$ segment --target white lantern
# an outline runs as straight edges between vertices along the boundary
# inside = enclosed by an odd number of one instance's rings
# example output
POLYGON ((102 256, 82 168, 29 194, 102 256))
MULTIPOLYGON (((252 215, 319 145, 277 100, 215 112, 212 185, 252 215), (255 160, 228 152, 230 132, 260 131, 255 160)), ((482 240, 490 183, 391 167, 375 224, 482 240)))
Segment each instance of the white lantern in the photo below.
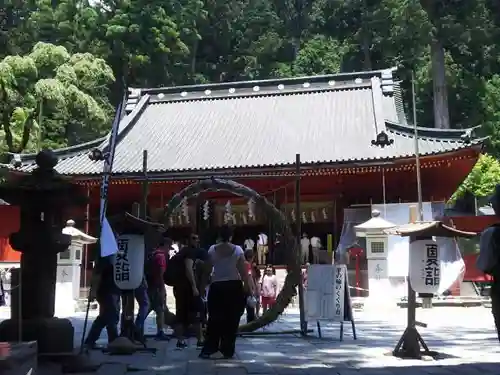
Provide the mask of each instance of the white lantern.
POLYGON ((410 243, 410 255, 409 259, 410 269, 410 275, 409 275, 412 288, 416 293, 425 293, 434 294, 438 291, 441 279, 440 270, 440 258, 439 249, 436 241, 432 239, 422 240, 414 241, 410 243))
POLYGON ((143 278, 145 250, 144 236, 140 235, 125 234, 118 237, 117 241, 118 247, 118 251, 114 258, 114 280, 117 287, 122 290, 132 290, 137 288, 141 283, 143 278))

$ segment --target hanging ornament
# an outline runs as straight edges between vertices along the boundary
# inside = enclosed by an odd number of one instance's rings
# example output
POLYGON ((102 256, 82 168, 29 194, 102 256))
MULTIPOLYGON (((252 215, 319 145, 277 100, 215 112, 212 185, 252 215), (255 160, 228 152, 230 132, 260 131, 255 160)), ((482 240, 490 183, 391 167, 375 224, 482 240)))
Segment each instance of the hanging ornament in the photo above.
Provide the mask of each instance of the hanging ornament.
POLYGON ((306 214, 305 212, 302 212, 301 218, 302 216, 302 221, 303 223, 307 223, 307 219, 306 214))
POLYGON ((209 201, 205 201, 205 203, 203 205, 203 219, 207 222, 210 216, 210 212, 209 201))
POLYGON ((189 214, 189 208, 187 198, 185 197, 182 202, 182 214, 185 220, 186 224, 188 224, 190 223, 189 214))
POLYGON ((311 211, 311 222, 314 223, 316 222, 315 212, 313 211, 311 211))
POLYGON ((230 200, 229 202, 228 200, 225 206, 225 210, 224 219, 225 224, 227 224, 232 221, 232 208, 230 200))
POLYGON ((248 224, 248 220, 246 215, 244 214, 246 213, 241 213, 241 219, 244 225, 248 224))
POLYGON ((296 221, 296 217, 294 209, 292 209, 291 212, 291 218, 294 223, 296 221))
POLYGON ((322 211, 323 219, 326 220, 328 219, 327 211, 326 208, 323 208, 322 211))
POLYGON ((247 204, 248 208, 248 216, 251 220, 255 220, 255 202, 253 198, 251 198, 248 202, 247 204))

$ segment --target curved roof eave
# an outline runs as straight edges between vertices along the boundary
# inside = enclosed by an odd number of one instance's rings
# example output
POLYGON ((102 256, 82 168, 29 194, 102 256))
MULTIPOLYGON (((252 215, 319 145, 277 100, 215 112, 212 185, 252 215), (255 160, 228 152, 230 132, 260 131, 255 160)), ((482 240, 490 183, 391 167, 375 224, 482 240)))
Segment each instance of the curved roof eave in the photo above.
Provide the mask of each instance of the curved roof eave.
MULTIPOLYGON (((417 127, 417 135, 424 137, 436 139, 448 139, 467 138, 471 138, 471 134, 477 129, 481 128, 481 125, 480 125, 469 128, 463 129, 441 129, 437 128, 417 127)), ((415 131, 414 125, 397 123, 390 121, 386 120, 386 124, 387 128, 397 132, 398 131, 406 133, 413 135, 415 131)))

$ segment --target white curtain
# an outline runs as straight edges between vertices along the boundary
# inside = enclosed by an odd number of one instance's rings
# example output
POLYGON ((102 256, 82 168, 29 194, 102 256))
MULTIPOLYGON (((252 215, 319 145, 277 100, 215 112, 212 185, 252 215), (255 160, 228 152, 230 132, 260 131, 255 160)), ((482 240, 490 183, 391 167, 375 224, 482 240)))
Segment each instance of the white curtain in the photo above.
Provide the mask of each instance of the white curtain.
POLYGON ((355 233, 354 226, 361 224, 371 218, 371 207, 367 206, 368 207, 344 208, 343 226, 339 242, 336 251, 336 253, 340 259, 344 260, 347 249, 356 242, 360 243, 359 239, 357 238, 355 233))
MULTIPOLYGON (((441 280, 438 294, 441 294, 452 286, 455 281, 462 278, 465 269, 463 260, 457 244, 454 238, 436 238, 440 249, 441 271, 441 280)), ((409 246, 409 240, 407 237, 395 236, 389 236, 388 243, 388 273, 390 277, 399 277, 408 276, 409 246)), ((397 225, 405 224, 409 222, 409 206, 417 203, 400 203, 396 204, 381 204, 373 205, 373 209, 377 209, 381 212, 385 219, 397 225)), ((444 202, 435 202, 437 203, 423 202, 423 216, 424 220, 437 220, 443 216, 445 207, 444 202)))
MULTIPOLYGON (((465 271, 465 265, 458 243, 455 238, 449 238, 437 237, 437 242, 440 250, 441 270, 441 276, 440 285, 438 290, 438 294, 442 294, 452 286, 457 281, 462 282, 465 271)), ((445 204, 444 202, 432 203, 433 218, 437 220, 444 216, 445 204)))

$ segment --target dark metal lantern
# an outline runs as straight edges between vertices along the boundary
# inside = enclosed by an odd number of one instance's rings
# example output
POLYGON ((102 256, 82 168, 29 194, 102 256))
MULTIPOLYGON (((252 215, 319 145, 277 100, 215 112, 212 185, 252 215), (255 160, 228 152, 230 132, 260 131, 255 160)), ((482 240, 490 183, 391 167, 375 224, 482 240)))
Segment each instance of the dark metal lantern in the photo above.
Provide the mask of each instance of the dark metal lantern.
POLYGON ((385 131, 381 131, 381 132, 377 134, 376 139, 371 141, 371 144, 375 146, 380 146, 378 147, 384 148, 385 146, 389 146, 393 144, 394 142, 394 140, 393 139, 389 139, 389 137, 385 131))
POLYGON ((105 160, 105 155, 102 150, 96 148, 92 150, 89 155, 90 160, 95 161, 101 161, 105 160))

